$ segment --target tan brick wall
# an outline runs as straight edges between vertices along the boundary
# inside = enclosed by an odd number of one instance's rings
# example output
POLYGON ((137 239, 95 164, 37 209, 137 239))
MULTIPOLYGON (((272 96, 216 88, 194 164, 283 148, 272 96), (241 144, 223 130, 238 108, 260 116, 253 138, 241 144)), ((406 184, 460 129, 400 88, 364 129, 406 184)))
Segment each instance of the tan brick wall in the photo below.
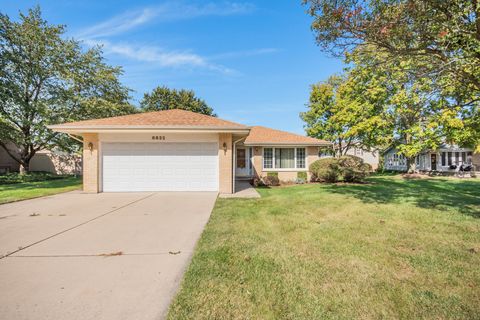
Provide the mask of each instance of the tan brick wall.
POLYGON ((94 133, 84 133, 83 136, 84 145, 83 148, 83 188, 84 192, 95 193, 99 192, 99 148, 98 134, 94 133), (91 151, 88 146, 90 142, 93 144, 93 148, 91 151))
POLYGON ((218 154, 219 160, 219 193, 232 193, 233 182, 232 178, 232 168, 233 162, 232 155, 233 157, 232 148, 232 133, 219 133, 219 150, 218 154), (226 146, 226 152, 223 146, 225 142, 226 146))
POLYGON ((263 152, 263 148, 261 147, 254 147, 252 148, 253 152, 253 172, 254 176, 259 177, 263 176, 262 175, 262 169, 263 165, 262 162, 263 152))
MULTIPOLYGON (((262 177, 266 176, 268 171, 263 171, 263 147, 253 147, 253 163, 254 175, 257 177, 262 177)), ((319 159, 318 155, 319 147, 312 146, 306 148, 306 165, 307 171, 310 164, 319 159)), ((297 177, 297 171, 278 171, 278 176, 280 181, 294 181, 297 177)), ((308 179, 312 178, 309 172, 307 172, 308 179)))

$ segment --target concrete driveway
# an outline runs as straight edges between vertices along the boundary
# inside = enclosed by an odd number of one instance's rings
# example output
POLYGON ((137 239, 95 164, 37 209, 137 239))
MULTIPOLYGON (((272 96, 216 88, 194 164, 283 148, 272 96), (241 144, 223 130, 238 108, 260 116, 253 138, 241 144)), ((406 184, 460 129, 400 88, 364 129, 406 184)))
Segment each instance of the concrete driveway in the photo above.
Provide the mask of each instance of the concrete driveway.
POLYGON ((158 319, 163 317, 178 286, 196 243, 209 217, 217 196, 213 192, 114 193, 88 194, 73 192, 15 203, 0 205, 0 298, 0 319, 158 319))

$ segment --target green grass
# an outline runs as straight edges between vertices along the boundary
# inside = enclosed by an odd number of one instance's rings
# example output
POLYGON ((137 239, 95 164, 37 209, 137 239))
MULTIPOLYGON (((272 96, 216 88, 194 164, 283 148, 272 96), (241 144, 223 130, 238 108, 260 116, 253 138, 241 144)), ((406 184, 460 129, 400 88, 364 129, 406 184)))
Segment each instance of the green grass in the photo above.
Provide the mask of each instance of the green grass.
POLYGON ((262 199, 218 199, 210 220, 199 242, 180 289, 169 310, 168 319, 377 319, 381 318, 422 319, 479 319, 480 312, 480 181, 451 179, 405 180, 397 176, 379 176, 370 177, 368 185, 334 185, 314 184, 258 190, 262 195, 262 199))
POLYGON ((70 177, 68 178, 53 180, 30 182, 0 185, 0 204, 21 200, 29 199, 44 196, 75 190, 81 188, 81 179, 79 178, 70 177))

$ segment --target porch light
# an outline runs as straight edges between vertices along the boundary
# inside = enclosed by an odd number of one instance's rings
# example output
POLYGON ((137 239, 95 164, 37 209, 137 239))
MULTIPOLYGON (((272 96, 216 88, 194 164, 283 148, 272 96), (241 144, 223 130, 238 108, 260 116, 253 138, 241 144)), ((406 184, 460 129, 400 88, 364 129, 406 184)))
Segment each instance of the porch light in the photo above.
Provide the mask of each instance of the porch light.
POLYGON ((94 143, 90 142, 88 144, 88 149, 91 151, 93 151, 93 144, 94 143))
POLYGON ((225 141, 223 144, 223 148, 225 155, 227 151, 227 145, 225 141))

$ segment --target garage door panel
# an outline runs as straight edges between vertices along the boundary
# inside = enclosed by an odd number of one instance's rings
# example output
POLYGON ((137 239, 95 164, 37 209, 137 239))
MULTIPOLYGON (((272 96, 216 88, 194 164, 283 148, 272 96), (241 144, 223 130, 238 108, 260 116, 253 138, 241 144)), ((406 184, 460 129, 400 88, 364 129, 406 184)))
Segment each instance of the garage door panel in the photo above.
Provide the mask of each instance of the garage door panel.
POLYGON ((218 191, 218 145, 214 143, 102 143, 103 191, 109 191, 218 191))

